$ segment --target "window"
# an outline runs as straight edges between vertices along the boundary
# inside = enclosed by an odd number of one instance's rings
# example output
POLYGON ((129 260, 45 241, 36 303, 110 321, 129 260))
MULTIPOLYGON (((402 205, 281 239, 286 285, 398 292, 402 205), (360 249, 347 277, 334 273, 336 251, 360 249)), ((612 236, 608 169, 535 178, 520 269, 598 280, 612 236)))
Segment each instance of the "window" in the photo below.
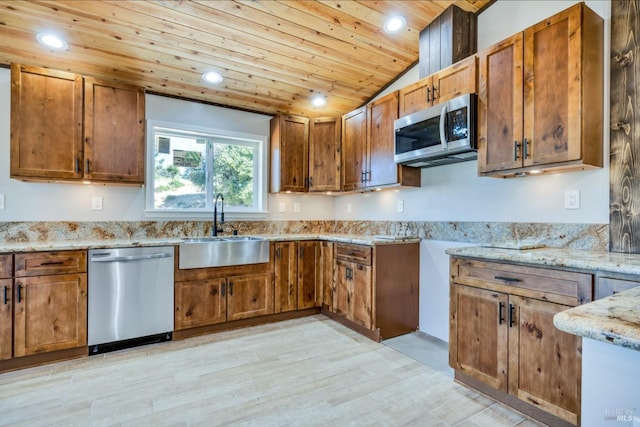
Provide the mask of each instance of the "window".
POLYGON ((163 123, 148 121, 148 162, 146 196, 147 211, 155 213, 188 214, 211 213, 215 197, 219 192, 224 197, 225 213, 257 213, 265 211, 266 187, 265 155, 266 137, 163 123))

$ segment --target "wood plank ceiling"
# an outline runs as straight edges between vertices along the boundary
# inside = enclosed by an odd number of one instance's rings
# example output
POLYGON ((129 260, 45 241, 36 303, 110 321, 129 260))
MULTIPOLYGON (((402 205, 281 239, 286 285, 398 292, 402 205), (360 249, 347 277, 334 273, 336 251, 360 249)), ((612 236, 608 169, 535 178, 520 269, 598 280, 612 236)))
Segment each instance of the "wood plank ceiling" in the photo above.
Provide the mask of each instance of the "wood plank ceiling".
POLYGON ((0 64, 7 65, 13 62, 46 67, 143 86, 147 91, 269 114, 286 113, 312 117, 341 115, 362 105, 419 59, 419 32, 452 3, 466 10, 477 12, 492 0, 398 0, 394 1, 354 0, 311 1, 307 0, 267 0, 245 1, 209 0, 177 1, 173 0, 125 1, 38 1, 0 0, 0 64), (38 44, 34 35, 46 30, 55 30, 69 42, 69 49, 54 53, 38 44), (391 14, 400 14, 407 18, 407 27, 396 35, 386 34, 381 28, 386 17, 391 14), (225 78, 217 87, 203 83, 202 72, 217 69, 225 78), (323 108, 313 108, 309 101, 315 93, 325 95, 329 103, 323 108))

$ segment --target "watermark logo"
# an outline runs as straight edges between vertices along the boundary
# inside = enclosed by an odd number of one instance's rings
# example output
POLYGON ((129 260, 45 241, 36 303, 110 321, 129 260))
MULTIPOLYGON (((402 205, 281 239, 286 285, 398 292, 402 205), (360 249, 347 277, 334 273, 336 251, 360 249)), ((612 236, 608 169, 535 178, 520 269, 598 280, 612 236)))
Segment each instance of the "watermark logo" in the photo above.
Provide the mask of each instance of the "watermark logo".
POLYGON ((624 422, 632 422, 634 417, 635 408, 605 408, 605 420, 609 421, 624 422))

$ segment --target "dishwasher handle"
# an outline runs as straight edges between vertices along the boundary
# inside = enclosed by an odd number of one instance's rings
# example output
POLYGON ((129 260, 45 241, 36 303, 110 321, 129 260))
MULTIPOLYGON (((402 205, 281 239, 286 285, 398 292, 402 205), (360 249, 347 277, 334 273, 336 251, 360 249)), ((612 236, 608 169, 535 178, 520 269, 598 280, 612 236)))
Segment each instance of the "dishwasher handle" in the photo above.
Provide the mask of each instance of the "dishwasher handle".
POLYGON ((93 254, 90 260, 92 262, 123 262, 143 260, 159 259, 164 258, 168 258, 172 255, 168 253, 156 253, 144 255, 120 256, 109 256, 110 254, 106 253, 104 254, 93 254))

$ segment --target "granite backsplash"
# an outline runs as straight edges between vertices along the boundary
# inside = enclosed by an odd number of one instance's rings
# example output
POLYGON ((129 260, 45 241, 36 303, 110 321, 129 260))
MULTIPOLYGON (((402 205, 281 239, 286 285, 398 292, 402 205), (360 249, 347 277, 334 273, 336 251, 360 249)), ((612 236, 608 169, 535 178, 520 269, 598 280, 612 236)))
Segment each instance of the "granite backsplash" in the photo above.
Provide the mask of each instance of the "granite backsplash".
MULTIPOLYGON (((231 234, 234 227, 240 235, 311 234, 388 235, 403 236, 418 236, 425 239, 462 242, 500 246, 501 245, 538 244, 556 248, 607 251, 609 239, 609 224, 524 223, 487 222, 383 221, 319 221, 229 221, 224 224, 225 234, 231 234)), ((109 221, 105 222, 0 222, 0 244, 52 241, 110 240, 117 239, 171 238, 193 237, 211 235, 212 221, 109 221)))

